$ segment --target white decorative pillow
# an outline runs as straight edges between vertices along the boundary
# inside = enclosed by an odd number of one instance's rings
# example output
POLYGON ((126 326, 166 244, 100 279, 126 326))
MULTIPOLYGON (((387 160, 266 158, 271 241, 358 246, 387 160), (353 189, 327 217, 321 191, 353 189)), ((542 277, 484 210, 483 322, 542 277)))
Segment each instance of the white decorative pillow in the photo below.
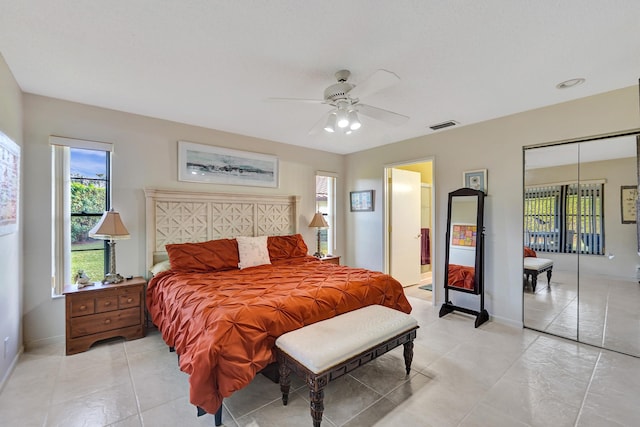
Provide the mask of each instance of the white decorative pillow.
POLYGON ((171 267, 170 262, 169 260, 165 260, 163 261, 155 264, 151 267, 150 271, 154 276, 159 273, 165 271, 169 270, 171 267))
POLYGON ((238 267, 242 269, 258 265, 271 264, 267 243, 268 236, 248 237, 244 236, 240 236, 236 238, 238 244, 239 262, 238 267))

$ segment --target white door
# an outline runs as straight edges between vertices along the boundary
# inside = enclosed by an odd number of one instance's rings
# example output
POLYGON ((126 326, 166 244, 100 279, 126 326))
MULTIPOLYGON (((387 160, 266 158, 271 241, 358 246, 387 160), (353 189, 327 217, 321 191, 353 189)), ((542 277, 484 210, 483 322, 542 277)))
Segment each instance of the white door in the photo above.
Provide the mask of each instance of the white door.
POLYGON ((421 232, 421 173, 392 168, 391 172, 390 193, 390 247, 389 256, 390 274, 405 287, 419 283, 421 276, 420 264, 421 232))

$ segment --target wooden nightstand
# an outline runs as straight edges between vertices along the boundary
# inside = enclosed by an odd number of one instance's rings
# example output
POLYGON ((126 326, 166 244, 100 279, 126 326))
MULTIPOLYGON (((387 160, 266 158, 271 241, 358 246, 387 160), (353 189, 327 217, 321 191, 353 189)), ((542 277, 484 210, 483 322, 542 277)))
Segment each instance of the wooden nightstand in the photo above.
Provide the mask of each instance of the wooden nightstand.
POLYGON ((98 282, 94 285, 79 289, 74 285, 65 286, 64 290, 66 309, 66 355, 87 351, 96 341, 121 336, 128 340, 145 337, 144 318, 144 295, 146 280, 140 276, 117 284, 102 284, 98 282))
POLYGON ((340 265, 340 256, 329 255, 319 259, 322 261, 338 265, 340 265))

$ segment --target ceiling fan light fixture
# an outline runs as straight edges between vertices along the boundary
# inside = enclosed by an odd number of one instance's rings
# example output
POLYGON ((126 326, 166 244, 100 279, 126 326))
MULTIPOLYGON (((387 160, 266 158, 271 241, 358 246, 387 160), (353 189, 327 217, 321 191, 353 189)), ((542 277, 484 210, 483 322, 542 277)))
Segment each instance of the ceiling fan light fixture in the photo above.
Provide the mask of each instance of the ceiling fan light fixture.
POLYGON ((340 108, 337 110, 336 117, 336 123, 339 128, 345 128, 349 125, 349 121, 346 110, 340 108))
POLYGON ((324 127, 325 132, 333 133, 335 132, 335 128, 337 115, 334 111, 329 116, 327 120, 327 122, 324 127))
POLYGON ((350 110, 348 114, 349 128, 353 131, 357 130, 361 127, 361 123, 355 110, 350 110))

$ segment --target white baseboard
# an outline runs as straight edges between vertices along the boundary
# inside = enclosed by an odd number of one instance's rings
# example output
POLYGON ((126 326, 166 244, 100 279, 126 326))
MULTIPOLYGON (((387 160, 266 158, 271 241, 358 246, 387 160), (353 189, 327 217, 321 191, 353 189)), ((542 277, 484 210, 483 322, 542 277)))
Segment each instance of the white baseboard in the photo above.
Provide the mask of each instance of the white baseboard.
POLYGON ((15 368, 20 357, 24 351, 24 347, 21 346, 18 351, 11 363, 9 367, 9 368, 0 382, 0 393, 2 392, 11 375, 15 368))

